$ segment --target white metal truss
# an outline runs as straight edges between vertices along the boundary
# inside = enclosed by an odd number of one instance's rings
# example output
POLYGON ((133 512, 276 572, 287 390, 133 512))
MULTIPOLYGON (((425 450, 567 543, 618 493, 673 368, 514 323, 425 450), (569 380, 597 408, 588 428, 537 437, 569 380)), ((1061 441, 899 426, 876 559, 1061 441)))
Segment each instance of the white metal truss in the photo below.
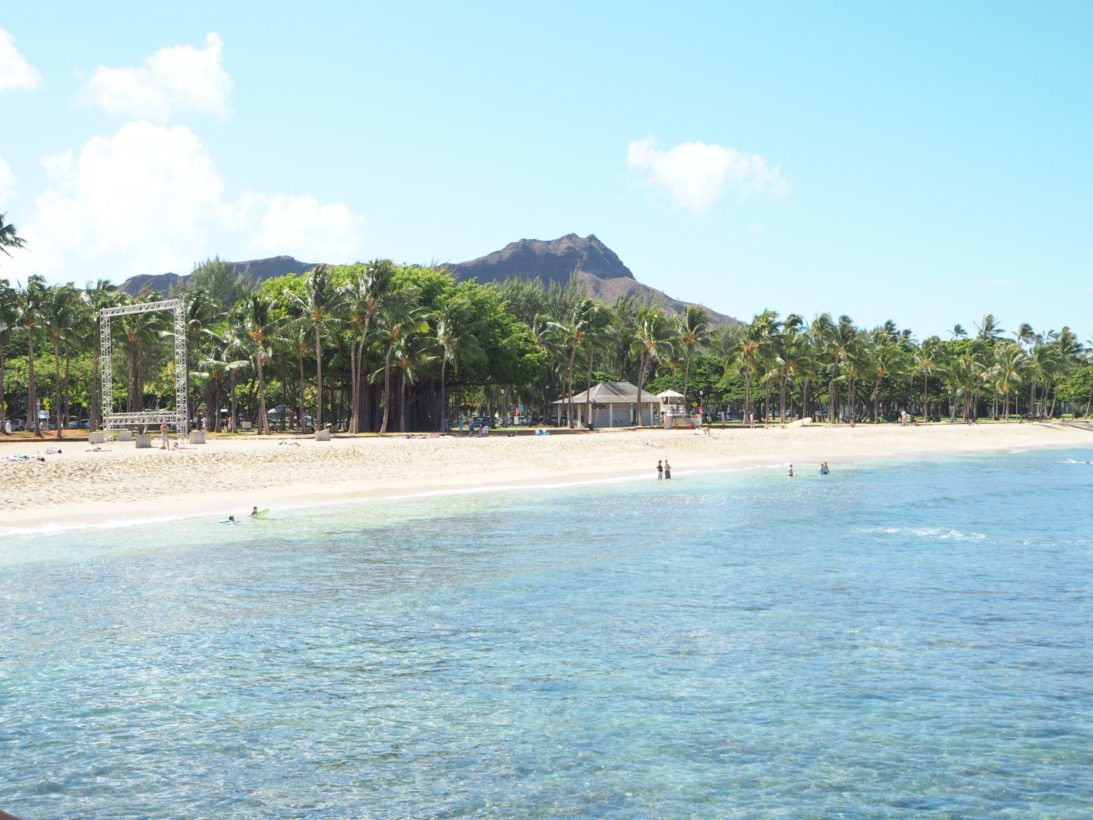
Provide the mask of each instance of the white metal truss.
POLYGON ((175 425, 179 434, 187 434, 189 425, 188 398, 188 377, 186 339, 185 304, 181 298, 160 301, 117 306, 102 309, 99 314, 100 323, 103 423, 103 429, 111 429, 140 424, 148 425, 165 422, 175 425), (112 411, 112 387, 113 377, 112 362, 111 317, 122 315, 162 311, 171 310, 174 316, 174 338, 176 401, 174 410, 165 409, 134 412, 116 413, 112 411))

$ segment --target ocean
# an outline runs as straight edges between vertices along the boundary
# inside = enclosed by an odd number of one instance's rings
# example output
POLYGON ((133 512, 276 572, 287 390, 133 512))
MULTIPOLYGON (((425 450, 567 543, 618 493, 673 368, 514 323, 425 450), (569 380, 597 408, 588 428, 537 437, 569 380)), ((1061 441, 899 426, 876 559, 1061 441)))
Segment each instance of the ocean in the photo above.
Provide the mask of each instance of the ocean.
POLYGON ((281 511, 233 527, 195 518, 148 525, 5 536, 0 543, 0 808, 25 818, 811 818, 1088 818, 1093 814, 1093 448, 833 465, 831 476, 800 466, 792 479, 781 465, 729 473, 693 473, 676 463, 673 479, 431 497, 281 511))

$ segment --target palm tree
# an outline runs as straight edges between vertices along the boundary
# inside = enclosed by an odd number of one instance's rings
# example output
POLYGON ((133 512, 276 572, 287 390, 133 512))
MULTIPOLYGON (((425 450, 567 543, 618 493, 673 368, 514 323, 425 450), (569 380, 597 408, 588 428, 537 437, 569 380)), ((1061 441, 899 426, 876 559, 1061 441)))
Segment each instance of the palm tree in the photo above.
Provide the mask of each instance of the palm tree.
POLYGON ((163 317, 156 313, 148 312, 128 314, 121 316, 119 322, 123 332, 127 367, 127 411, 131 412, 143 410, 144 369, 148 352, 163 335, 163 317))
POLYGON ((4 392, 5 358, 5 340, 4 335, 15 325, 18 316, 19 294, 17 290, 11 286, 8 280, 0 278, 0 430, 5 429, 6 413, 6 406, 4 392))
POLYGON ((745 395, 744 400, 744 422, 750 426, 754 424, 751 402, 751 389, 753 381, 760 374, 768 360, 772 360, 772 348, 779 325, 776 312, 767 310, 753 318, 752 322, 747 326, 732 351, 733 360, 744 376, 745 395))
POLYGON ((609 339, 614 319, 614 313, 605 305, 595 305, 588 320, 588 327, 585 337, 587 348, 587 366, 584 417, 591 422, 591 390, 593 386, 593 366, 596 353, 609 339))
POLYGON ((201 359, 204 353, 204 347, 211 338, 204 332, 226 317, 225 310, 219 294, 215 297, 204 285, 196 284, 190 279, 181 294, 185 305, 184 318, 187 358, 187 370, 194 370, 193 363, 201 359))
POLYGON ((1030 346, 1038 340, 1038 337, 1031 325, 1027 323, 1020 323, 1018 330, 1014 334, 1018 343, 1025 346, 1030 346))
MULTIPOLYGON (((861 368, 861 342, 858 330, 854 326, 850 317, 843 315, 837 320, 831 340, 831 350, 834 364, 832 384, 837 373, 847 382, 847 403, 848 419, 853 427, 856 413, 856 387, 861 368)), ((833 404, 833 414, 835 409, 833 404)))
POLYGON ((0 212, 0 251, 9 256, 11 255, 8 248, 21 248, 25 247, 25 241, 17 235, 14 225, 5 222, 6 214, 0 212))
POLYGON ((69 284, 50 288, 47 292, 42 314, 44 329, 52 344, 54 359, 54 407, 56 438, 61 440, 67 416, 68 346, 77 323, 79 294, 73 285, 69 284), (61 369, 62 347, 65 354, 65 384, 62 385, 61 369))
POLYGON ((980 325, 978 327, 978 333, 977 338, 981 340, 992 341, 1000 337, 1005 331, 1000 327, 993 314, 985 314, 980 325))
POLYGON ((796 314, 790 314, 782 325, 782 331, 773 337, 774 347, 772 351, 769 377, 777 379, 779 387, 779 422, 784 425, 786 421, 787 394, 793 381, 804 368, 805 350, 807 343, 806 337, 800 332, 804 320, 796 314))
POLYGON ((683 388, 684 402, 686 406, 689 396, 689 382, 690 370, 694 355, 698 349, 708 344, 710 336, 709 327, 709 318, 704 308, 700 306, 688 306, 686 312, 677 319, 677 330, 684 355, 684 373, 683 388))
POLYGON ((285 292, 295 304, 302 314, 309 317, 314 326, 314 347, 316 359, 316 382, 317 392, 315 429, 322 429, 323 399, 322 374, 322 332, 323 324, 335 307, 335 297, 331 285, 329 268, 323 264, 310 271, 305 278, 305 294, 302 298, 290 290, 285 292))
POLYGON ((447 377, 449 365, 455 366, 461 361, 469 363, 482 360, 485 356, 473 326, 468 320, 467 303, 462 299, 454 298, 440 308, 434 315, 433 338, 439 351, 441 365, 440 382, 440 425, 442 433, 450 430, 447 391, 447 377))
POLYGON ((879 423, 880 400, 886 380, 902 377, 906 373, 907 363, 907 355, 899 343, 900 335, 894 332, 894 324, 891 328, 887 327, 877 329, 873 334, 867 349, 867 367, 873 378, 873 424, 879 423))
POLYGON ((362 404, 364 409, 364 429, 369 427, 368 373, 366 367, 365 352, 372 320, 390 289, 396 270, 392 262, 388 260, 376 260, 363 265, 357 265, 352 268, 348 280, 339 291, 347 311, 347 320, 352 330, 350 342, 351 406, 349 433, 358 433, 362 426, 362 404))
MULTIPOLYGON (((806 415, 812 413, 814 406, 812 391, 813 376, 818 380, 821 376, 827 353, 828 342, 834 331, 834 326, 830 314, 825 312, 817 316, 809 325, 805 334, 807 345, 807 355, 805 368, 806 378, 803 388, 802 400, 806 409, 806 415)), ((834 416, 829 421, 834 422, 834 416)))
POLYGON ((384 384, 383 404, 384 408, 380 429, 381 434, 386 433, 390 417, 391 397, 391 387, 390 380, 392 360, 395 348, 403 336, 415 332, 427 332, 428 326, 421 309, 416 305, 416 292, 409 288, 391 293, 385 301, 384 308, 376 317, 379 332, 385 346, 383 374, 384 384))
POLYGON ((422 368, 434 359, 430 351, 430 339, 425 335, 428 329, 428 323, 422 323, 400 336, 396 341, 392 352, 395 365, 400 370, 399 399, 399 432, 407 432, 407 411, 406 388, 418 380, 422 368))
POLYGON ((937 352, 940 339, 935 336, 926 340, 914 355, 913 373, 922 373, 923 381, 922 413, 924 422, 929 422, 928 403, 928 388, 929 378, 940 368, 940 360, 937 352))
POLYGON ((639 310, 630 349, 632 358, 637 359, 639 363, 637 402, 638 425, 642 425, 642 392, 646 375, 650 364, 669 354, 672 346, 671 328, 664 314, 657 308, 648 307, 639 310))
POLYGON ((269 355, 269 345, 276 337, 276 327, 272 317, 273 304, 271 298, 263 293, 255 293, 236 304, 242 305, 241 318, 242 329, 249 342, 256 366, 258 397, 258 435, 270 433, 267 409, 264 370, 264 364, 269 355))
POLYGON ((573 306, 564 319, 548 323, 558 337, 560 345, 567 351, 566 358, 567 401, 568 425, 571 430, 575 427, 575 417, 573 411, 573 373, 576 357, 590 327, 590 322, 594 313, 595 305, 589 298, 584 298, 573 306))
POLYGON ((1003 393, 1004 397, 1003 413, 1005 421, 1010 421, 1010 396, 1014 386, 1020 383, 1027 363, 1027 355, 1018 342, 1011 341, 997 347, 995 351, 994 370, 996 388, 1003 393))
POLYGON ((235 386, 238 372, 248 364, 247 359, 237 358, 242 348, 242 342, 229 325, 217 329, 207 328, 203 331, 210 344, 203 346, 205 353, 198 363, 201 370, 200 375, 207 377, 206 392, 206 428, 214 432, 221 432, 221 418, 220 409, 224 377, 228 376, 229 382, 230 415, 229 424, 230 432, 235 432, 236 427, 237 409, 235 394, 235 386))
POLYGON ((28 278, 27 284, 16 307, 16 324, 26 333, 28 345, 28 369, 27 426, 38 436, 42 436, 37 408, 36 381, 34 371, 34 341, 39 331, 42 315, 47 297, 48 289, 44 278, 39 275, 33 275, 28 278))

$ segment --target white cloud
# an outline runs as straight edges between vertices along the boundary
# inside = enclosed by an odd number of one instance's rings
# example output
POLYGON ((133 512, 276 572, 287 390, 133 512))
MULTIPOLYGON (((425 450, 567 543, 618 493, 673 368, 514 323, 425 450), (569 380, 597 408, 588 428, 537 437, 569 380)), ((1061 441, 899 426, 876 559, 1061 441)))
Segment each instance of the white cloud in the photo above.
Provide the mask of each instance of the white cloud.
POLYGON ((90 139, 78 152, 70 151, 41 159, 51 184, 48 191, 36 199, 34 211, 23 217, 19 228, 29 251, 5 261, 4 274, 9 277, 41 273, 52 281, 110 279, 116 283, 135 273, 189 272, 194 262, 215 254, 230 260, 289 253, 305 261, 350 262, 360 254, 363 219, 343 204, 323 204, 313 197, 244 193, 234 203, 225 199, 225 184, 199 138, 185 126, 167 127, 141 121, 124 124, 114 135, 90 139))
POLYGON ((277 195, 270 197, 254 193, 246 193, 241 199, 237 210, 239 222, 244 225, 248 235, 247 246, 249 253, 257 257, 285 254, 291 255, 302 261, 351 261, 359 249, 363 218, 355 214, 345 204, 337 203, 324 205, 312 196, 295 196, 277 195))
POLYGON ((770 164, 767 159, 757 154, 748 155, 729 147, 694 142, 682 143, 668 150, 658 149, 652 137, 629 143, 626 162, 632 168, 648 171, 647 181, 667 188, 676 206, 701 214, 722 197, 728 183, 733 183, 743 192, 760 192, 779 197, 788 191, 788 182, 782 177, 780 166, 770 164))
POLYGON ((11 90, 31 90, 37 88, 41 82, 41 77, 37 71, 27 63, 15 47, 15 38, 4 29, 0 29, 0 93, 11 90))
POLYGON ((0 156, 0 214, 4 211, 8 202, 15 198, 15 188, 16 178, 8 163, 0 156))
POLYGON ((205 113, 227 117, 231 82, 223 67, 223 43, 216 33, 206 35, 204 48, 184 45, 161 49, 145 59, 140 67, 112 68, 101 66, 96 69, 84 89, 83 98, 87 103, 112 115, 166 122, 178 109, 189 108, 205 113))

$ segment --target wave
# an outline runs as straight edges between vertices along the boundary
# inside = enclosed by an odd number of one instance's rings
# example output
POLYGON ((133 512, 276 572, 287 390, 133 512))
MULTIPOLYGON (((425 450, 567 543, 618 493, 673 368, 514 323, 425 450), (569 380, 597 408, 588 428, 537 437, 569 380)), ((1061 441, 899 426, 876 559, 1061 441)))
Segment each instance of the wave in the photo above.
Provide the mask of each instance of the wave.
POLYGON ((918 537, 936 540, 973 541, 985 540, 987 536, 982 533, 966 533, 955 529, 935 528, 928 527, 924 528, 892 527, 875 527, 856 530, 863 533, 893 535, 904 535, 909 534, 918 537))

